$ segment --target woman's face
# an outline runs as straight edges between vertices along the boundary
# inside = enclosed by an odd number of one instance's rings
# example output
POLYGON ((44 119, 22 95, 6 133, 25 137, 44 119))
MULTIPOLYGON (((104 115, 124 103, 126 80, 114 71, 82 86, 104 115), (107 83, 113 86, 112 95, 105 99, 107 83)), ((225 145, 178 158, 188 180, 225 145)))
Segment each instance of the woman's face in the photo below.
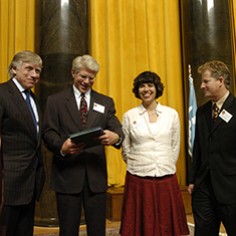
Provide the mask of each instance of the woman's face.
POLYGON ((156 92, 157 94, 156 88, 154 84, 155 83, 144 83, 140 85, 139 90, 138 89, 139 95, 140 97, 144 104, 145 103, 149 103, 155 100, 156 100, 156 92))

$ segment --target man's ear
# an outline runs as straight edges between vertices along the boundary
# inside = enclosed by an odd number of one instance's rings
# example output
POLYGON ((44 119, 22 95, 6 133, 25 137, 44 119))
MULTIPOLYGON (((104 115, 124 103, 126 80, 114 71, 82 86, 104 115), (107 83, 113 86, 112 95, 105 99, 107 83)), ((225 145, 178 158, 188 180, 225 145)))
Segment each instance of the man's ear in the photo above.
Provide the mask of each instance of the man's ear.
POLYGON ((73 78, 74 78, 74 77, 76 73, 74 70, 71 70, 71 74, 73 78))
POLYGON ((224 78, 225 77, 221 76, 217 79, 219 80, 221 84, 224 84, 224 78))
POLYGON ((17 67, 15 66, 11 68, 12 73, 15 77, 17 71, 17 67))

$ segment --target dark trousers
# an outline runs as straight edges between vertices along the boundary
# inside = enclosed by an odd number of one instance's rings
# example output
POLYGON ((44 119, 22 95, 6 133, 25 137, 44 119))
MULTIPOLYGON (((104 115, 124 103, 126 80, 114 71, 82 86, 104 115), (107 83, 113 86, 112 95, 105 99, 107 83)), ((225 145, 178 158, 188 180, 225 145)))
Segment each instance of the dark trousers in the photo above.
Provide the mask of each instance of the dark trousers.
POLYGON ((211 183, 210 175, 208 174, 203 181, 200 186, 196 189, 192 195, 192 206, 194 218, 195 226, 195 236, 219 236, 219 232, 221 221, 225 227, 228 236, 236 236, 236 205, 228 205, 220 204, 216 199, 211 183))
POLYGON ((6 236, 33 236, 34 220, 35 204, 35 200, 32 200, 29 204, 25 205, 14 206, 8 205, 4 205, 3 210, 3 215, 4 223, 6 226, 6 236))
POLYGON ((85 215, 85 219, 87 227, 87 232, 88 236, 105 236, 105 226, 106 204, 106 193, 92 193, 90 190, 86 181, 84 188, 82 192, 78 194, 68 194, 56 193, 57 205, 60 229, 60 236, 78 236, 81 216, 81 210, 83 204, 85 215))

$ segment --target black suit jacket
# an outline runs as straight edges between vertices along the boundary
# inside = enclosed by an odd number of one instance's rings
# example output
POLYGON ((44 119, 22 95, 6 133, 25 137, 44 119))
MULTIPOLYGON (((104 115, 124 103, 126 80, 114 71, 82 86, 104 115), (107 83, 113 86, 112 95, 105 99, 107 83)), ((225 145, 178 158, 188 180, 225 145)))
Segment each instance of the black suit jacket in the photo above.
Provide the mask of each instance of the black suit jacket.
POLYGON ((1 147, 1 137, 0 139, 0 177, 1 175, 0 182, 0 221, 1 223, 1 218, 3 206, 4 196, 3 198, 4 190, 4 179, 3 164, 2 150, 1 147))
MULTIPOLYGON (((43 128, 43 138, 48 149, 52 151, 54 155, 52 166, 52 176, 51 178, 53 191, 71 194, 81 192, 83 187, 85 174, 87 174, 90 189, 94 192, 104 192, 107 188, 107 173, 105 151, 104 146, 100 145, 90 148, 85 149, 80 155, 67 155, 64 157, 59 154, 63 143, 68 138, 70 134, 83 130, 80 118, 79 110, 78 110, 72 87, 72 86, 66 90, 48 97, 43 128)), ((98 93, 92 90, 90 104, 87 121, 87 128, 97 127, 99 126, 104 129, 108 129, 117 133, 120 137, 124 138, 121 125, 115 114, 115 109, 113 100, 109 97, 98 93), (104 107, 105 108, 104 112, 97 111, 93 108, 96 103, 104 107)))
MULTIPOLYGON (((0 85, 0 128, 1 144, 4 166, 4 204, 13 205, 23 205, 29 203, 35 194, 37 199, 38 199, 42 189, 45 175, 44 174, 43 163, 40 151, 41 120, 41 113, 38 108, 39 120, 39 129, 38 138, 31 114, 21 93, 12 80, 9 81, 0 85)), ((38 103, 33 93, 32 94, 35 101, 37 108, 39 107, 38 103)))
POLYGON ((212 122, 212 105, 211 101, 198 108, 196 118, 196 132, 193 153, 193 162, 189 182, 195 184, 195 189, 197 189, 202 182, 209 170, 211 178, 212 186, 216 197, 219 202, 225 204, 236 204, 236 99, 231 93, 224 103, 221 111, 225 110, 233 116, 228 122, 219 117, 217 119, 215 123, 212 122))

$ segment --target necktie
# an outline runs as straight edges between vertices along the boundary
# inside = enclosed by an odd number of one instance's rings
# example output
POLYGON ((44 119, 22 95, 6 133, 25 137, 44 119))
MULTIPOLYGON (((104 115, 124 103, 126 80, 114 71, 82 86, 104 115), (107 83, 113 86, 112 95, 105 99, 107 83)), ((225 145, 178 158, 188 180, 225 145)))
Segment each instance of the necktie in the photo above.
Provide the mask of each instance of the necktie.
POLYGON ((31 96, 29 91, 27 90, 24 91, 24 92, 26 96, 26 100, 25 100, 32 116, 33 121, 36 129, 37 129, 37 123, 35 115, 33 109, 30 99, 30 95, 31 96))
POLYGON ((87 103, 85 99, 85 94, 83 93, 81 94, 80 109, 80 113, 82 125, 84 127, 86 126, 87 118, 87 103))
POLYGON ((213 105, 213 121, 215 122, 217 118, 219 113, 219 109, 217 105, 216 104, 215 102, 213 105))

